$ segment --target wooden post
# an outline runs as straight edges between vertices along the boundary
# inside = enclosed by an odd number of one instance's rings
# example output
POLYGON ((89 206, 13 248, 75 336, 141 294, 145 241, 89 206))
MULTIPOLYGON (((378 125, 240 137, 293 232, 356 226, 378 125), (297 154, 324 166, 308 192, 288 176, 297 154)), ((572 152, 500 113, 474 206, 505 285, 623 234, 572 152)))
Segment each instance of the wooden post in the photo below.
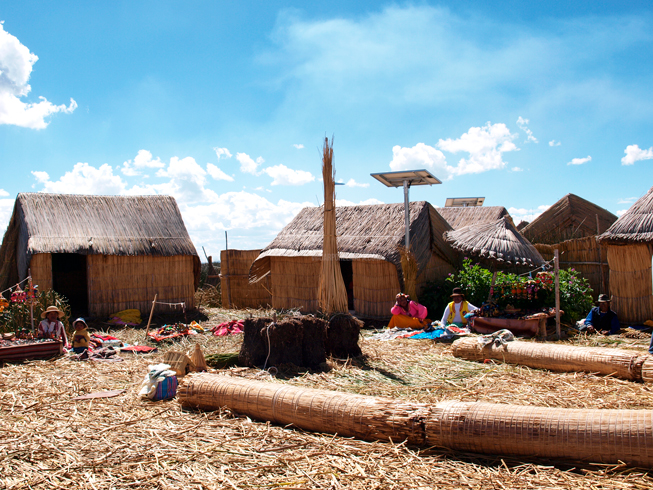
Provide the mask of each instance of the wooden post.
POLYGON ((148 335, 153 313, 155 307, 158 294, 159 293, 156 293, 152 305, 151 311, 149 317, 149 318, 146 329, 145 335, 145 339, 147 339, 147 335, 148 335))
POLYGON ((29 291, 27 296, 30 303, 30 315, 31 327, 32 333, 35 333, 33 309, 35 297, 33 295, 33 283, 31 273, 31 268, 28 269, 29 283, 29 291))
POLYGON ((602 257, 600 241, 598 240, 598 236, 600 233, 599 222, 599 218, 597 213, 595 216, 596 217, 597 239, 598 248, 599 262, 600 285, 600 293, 607 293, 607 291, 604 291, 603 268, 602 267, 602 257))
POLYGON ((491 286, 487 300, 489 302, 493 296, 494 288, 496 281, 497 275, 497 271, 494 271, 493 274, 491 282, 491 286))
POLYGON ((556 336, 559 341, 561 337, 560 314, 560 301, 559 278, 559 250, 555 248, 554 253, 554 263, 555 285, 555 300, 556 322, 556 336))

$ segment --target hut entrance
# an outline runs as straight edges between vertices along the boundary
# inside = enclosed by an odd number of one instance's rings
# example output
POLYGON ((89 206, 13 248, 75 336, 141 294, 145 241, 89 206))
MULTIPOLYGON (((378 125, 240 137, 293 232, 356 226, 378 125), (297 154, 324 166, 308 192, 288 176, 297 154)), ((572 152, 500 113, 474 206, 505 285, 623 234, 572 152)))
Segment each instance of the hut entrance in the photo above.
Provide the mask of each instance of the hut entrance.
POLYGON ((342 275, 346 289, 348 302, 348 308, 350 311, 354 310, 354 298, 353 273, 352 260, 340 260, 340 267, 342 275))
POLYGON ((88 313, 87 263, 87 256, 79 254, 67 253, 58 254, 52 253, 52 262, 53 289, 68 299, 73 315, 84 315, 88 313))

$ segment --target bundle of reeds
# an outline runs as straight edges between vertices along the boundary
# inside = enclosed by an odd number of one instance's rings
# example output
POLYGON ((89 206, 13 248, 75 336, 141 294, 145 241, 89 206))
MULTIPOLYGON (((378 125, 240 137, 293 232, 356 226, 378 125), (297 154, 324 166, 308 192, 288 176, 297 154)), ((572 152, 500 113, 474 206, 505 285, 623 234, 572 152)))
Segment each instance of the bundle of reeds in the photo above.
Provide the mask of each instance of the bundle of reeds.
POLYGON ((404 246, 398 246, 397 248, 400 254, 404 281, 404 293, 409 295, 412 299, 417 300, 416 288, 417 284, 418 264, 413 253, 404 246))
POLYGON ((492 359, 514 364, 560 372, 588 372, 614 376, 619 378, 638 381, 653 381, 650 374, 643 375, 643 366, 648 365, 646 372, 653 371, 653 357, 639 352, 612 348, 584 347, 565 345, 560 345, 515 341, 497 347, 492 344, 484 347, 478 342, 477 338, 463 338, 453 342, 453 355, 460 358, 476 361, 483 361, 487 359, 492 359))
POLYGON ((224 407, 257 419, 318 432, 324 432, 370 440, 406 441, 411 444, 498 455, 556 458, 604 463, 624 463, 653 468, 653 410, 594 410, 506 405, 476 402, 442 402, 435 405, 402 402, 398 400, 254 381, 220 375, 200 374, 190 376, 180 384, 177 395, 182 407, 214 411, 224 407))
POLYGON ((325 136, 323 151, 323 160, 322 171, 324 187, 324 197, 323 222, 324 234, 322 252, 322 264, 319 285, 319 304, 322 311, 328 314, 333 313, 343 313, 348 311, 347 294, 340 266, 337 243, 336 230, 335 191, 335 170, 333 166, 333 137, 330 142, 325 136))

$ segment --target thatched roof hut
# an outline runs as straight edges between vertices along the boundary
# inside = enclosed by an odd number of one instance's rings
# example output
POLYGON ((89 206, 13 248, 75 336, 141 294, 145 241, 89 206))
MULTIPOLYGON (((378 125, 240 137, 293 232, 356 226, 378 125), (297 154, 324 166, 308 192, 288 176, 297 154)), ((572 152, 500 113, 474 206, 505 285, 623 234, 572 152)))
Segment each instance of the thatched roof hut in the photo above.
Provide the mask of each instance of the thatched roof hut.
POLYGON ((653 186, 644 196, 635 202, 627 212, 623 215, 599 237, 600 243, 607 247, 607 258, 610 269, 610 292, 613 298, 612 308, 618 313, 621 322, 641 323, 647 320, 653 320, 653 296, 652 273, 653 239, 653 186))
POLYGON ((544 264, 544 259, 531 243, 519 233, 512 222, 505 216, 496 221, 471 225, 452 231, 444 232, 444 238, 455 249, 462 253, 471 255, 487 261, 495 263, 500 268, 507 266, 521 266, 536 267, 544 264))
POLYGON ((17 197, 12 215, 0 249, 0 287, 4 289, 27 277, 29 269, 34 281, 43 289, 52 288, 69 299, 74 310, 99 316, 130 308, 149 311, 154 295, 158 293, 159 300, 171 302, 185 302, 188 308, 194 306, 194 291, 199 280, 200 260, 187 231, 174 198, 167 196, 96 196, 29 193, 21 193, 17 197))
MULTIPOLYGON (((340 207, 336 208, 337 242, 341 267, 350 298, 358 315, 387 316, 397 294, 403 287, 403 275, 398 247, 405 243, 404 204, 381 204, 340 207)), ((317 310, 317 288, 323 237, 321 208, 311 207, 302 210, 261 253, 250 269, 250 281, 255 282, 270 274, 272 307, 285 309, 301 307, 304 312, 317 310)), ((458 256, 443 239, 443 232, 451 230, 450 226, 428 202, 410 202, 410 227, 411 249, 418 265, 417 288, 427 281, 454 271, 458 256)))
POLYGON ((494 222, 501 218, 505 217, 512 221, 512 218, 506 208, 502 206, 468 206, 466 207, 449 207, 435 208, 438 212, 448 223, 454 230, 467 226, 482 223, 494 222))
POLYGON ((597 235, 608 229, 617 219, 614 214, 574 194, 567 194, 520 231, 532 244, 556 244, 567 240, 597 235), (599 226, 598 231, 596 219, 598 215, 599 226))

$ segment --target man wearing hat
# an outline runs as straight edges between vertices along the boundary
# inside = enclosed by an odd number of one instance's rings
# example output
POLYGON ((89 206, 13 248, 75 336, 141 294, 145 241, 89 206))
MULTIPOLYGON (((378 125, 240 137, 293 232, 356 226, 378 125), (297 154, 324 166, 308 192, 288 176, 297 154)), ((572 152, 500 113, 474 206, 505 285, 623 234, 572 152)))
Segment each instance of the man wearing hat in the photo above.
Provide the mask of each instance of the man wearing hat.
POLYGON ((583 323, 579 322, 579 330, 589 333, 594 333, 598 332, 604 335, 609 335, 618 333, 620 329, 620 324, 617 315, 610 307, 611 301, 607 294, 600 294, 597 301, 598 306, 592 308, 587 317, 583 323))
POLYGON ((443 326, 454 324, 459 327, 467 326, 468 321, 465 315, 478 309, 475 306, 465 300, 463 292, 460 287, 455 287, 452 292, 451 296, 452 300, 445 309, 441 322, 443 326))
POLYGON ((55 306, 49 306, 41 315, 42 320, 39 324, 37 337, 43 339, 50 339, 61 340, 65 346, 68 342, 64 326, 59 319, 64 316, 64 313, 55 306))

